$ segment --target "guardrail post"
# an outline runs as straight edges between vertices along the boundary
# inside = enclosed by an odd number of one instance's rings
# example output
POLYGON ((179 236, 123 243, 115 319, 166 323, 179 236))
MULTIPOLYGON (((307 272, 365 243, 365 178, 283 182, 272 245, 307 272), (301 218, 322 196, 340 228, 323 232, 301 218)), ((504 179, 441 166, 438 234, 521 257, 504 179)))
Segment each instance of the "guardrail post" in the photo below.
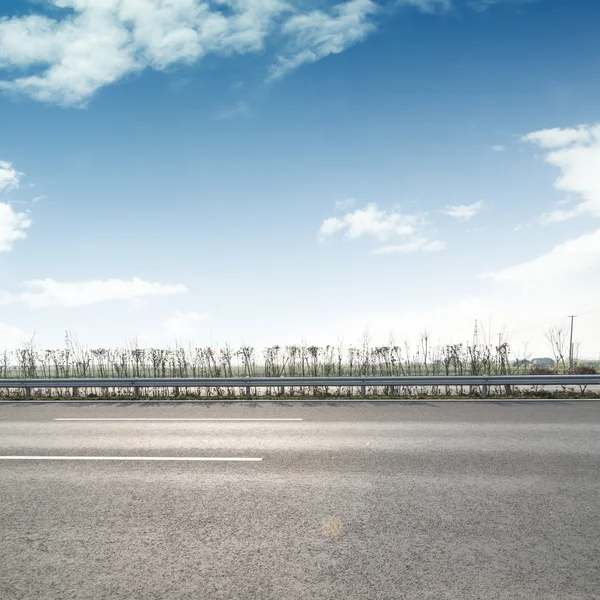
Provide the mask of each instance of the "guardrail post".
MULTIPOLYGON (((285 392, 285 388, 284 386, 280 386, 279 388, 279 392, 280 396, 284 396, 285 392)), ((281 375, 280 377, 282 377, 281 375)))
POLYGON ((485 382, 482 386, 482 399, 486 399, 487 397, 487 387, 488 387, 486 383, 485 382))
POLYGON ((361 386, 361 396, 364 400, 366 397, 367 393, 366 389, 366 385, 363 378, 363 383, 361 386))
POLYGON ((72 393, 72 397, 77 397, 78 395, 78 387, 73 387, 71 393, 72 393))
POLYGON ((180 391, 179 387, 175 387, 174 390, 174 396, 175 398, 179 397, 180 391))
POLYGON ((29 398, 31 397, 31 389, 30 387, 26 387, 25 390, 26 397, 29 398))
POLYGON ((133 381, 133 385, 134 395, 135 398, 139 398, 140 394, 140 389, 138 385, 137 386, 137 382, 133 381))
POLYGON ((250 386, 246 386, 245 389, 245 396, 247 400, 251 400, 251 388, 250 386))

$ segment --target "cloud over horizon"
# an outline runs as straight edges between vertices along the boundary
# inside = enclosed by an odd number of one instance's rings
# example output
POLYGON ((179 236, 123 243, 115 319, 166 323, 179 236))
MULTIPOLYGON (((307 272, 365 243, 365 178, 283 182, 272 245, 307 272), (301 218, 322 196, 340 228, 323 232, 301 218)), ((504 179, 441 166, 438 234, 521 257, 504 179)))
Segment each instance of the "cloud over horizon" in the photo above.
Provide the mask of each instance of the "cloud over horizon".
POLYGON ((156 282, 149 282, 135 277, 130 280, 113 279, 72 282, 60 282, 50 278, 27 281, 23 284, 27 291, 16 293, 0 292, 0 305, 5 304, 21 303, 32 309, 48 308, 52 307, 61 308, 73 308, 89 306, 105 302, 131 300, 186 293, 188 288, 181 284, 163 284, 156 282))

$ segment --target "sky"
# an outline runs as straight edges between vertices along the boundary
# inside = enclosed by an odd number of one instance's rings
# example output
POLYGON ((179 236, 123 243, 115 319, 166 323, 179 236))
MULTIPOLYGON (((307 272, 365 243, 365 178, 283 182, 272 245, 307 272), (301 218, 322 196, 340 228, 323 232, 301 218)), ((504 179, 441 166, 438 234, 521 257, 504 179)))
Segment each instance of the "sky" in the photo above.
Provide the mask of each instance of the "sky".
POLYGON ((580 357, 600 357, 600 37, 600 3, 589 0, 353 0, 338 3, 310 0, 3 0, 0 6, 0 350, 17 348, 32 337, 43 347, 60 347, 67 331, 88 347, 197 345, 352 344, 368 336, 372 344, 418 340, 425 332, 433 344, 472 343, 476 320, 479 342, 508 342, 516 355, 551 356, 548 329, 566 327, 575 314, 574 338, 580 357))

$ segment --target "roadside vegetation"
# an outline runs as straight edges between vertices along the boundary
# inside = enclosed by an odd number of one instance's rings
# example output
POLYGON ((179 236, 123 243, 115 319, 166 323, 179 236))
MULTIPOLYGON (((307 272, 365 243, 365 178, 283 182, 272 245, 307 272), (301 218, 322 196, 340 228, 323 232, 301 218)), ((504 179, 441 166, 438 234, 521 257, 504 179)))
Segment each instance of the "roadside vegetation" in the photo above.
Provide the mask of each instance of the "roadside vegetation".
MULTIPOLYGON (((17 350, 0 353, 0 378, 161 378, 282 377, 397 376, 504 375, 596 374, 599 364, 588 361, 577 361, 570 367, 561 347, 555 348, 554 357, 533 358, 525 353, 520 356, 512 353, 509 344, 470 344, 431 345, 428 335, 422 335, 417 345, 389 343, 385 346, 373 346, 366 335, 359 345, 318 346, 305 344, 289 346, 272 346, 261 350, 248 346, 234 348, 230 346, 210 347, 139 348, 135 343, 123 348, 87 348, 78 344, 73 336, 66 335, 64 349, 40 349, 33 340, 17 350)), ((445 386, 441 388, 381 388, 369 390, 370 395, 401 397, 479 396, 481 390, 463 386, 445 386)), ((502 389, 489 389, 489 397, 564 397, 591 393, 584 389, 570 390, 565 387, 550 391, 534 388, 517 390, 506 386, 502 389)), ((244 392, 238 389, 209 389, 197 390, 177 388, 169 390, 143 390, 143 395, 151 396, 176 395, 182 397, 238 397, 244 392)), ((305 395, 322 397, 335 396, 351 397, 357 393, 357 389, 287 388, 283 390, 259 390, 260 395, 305 395)), ((78 390, 89 397, 118 397, 132 395, 132 390, 78 390)), ((39 390, 34 394, 45 396, 70 395, 74 390, 39 390)), ((0 390, 0 394, 15 396, 15 391, 0 390)))

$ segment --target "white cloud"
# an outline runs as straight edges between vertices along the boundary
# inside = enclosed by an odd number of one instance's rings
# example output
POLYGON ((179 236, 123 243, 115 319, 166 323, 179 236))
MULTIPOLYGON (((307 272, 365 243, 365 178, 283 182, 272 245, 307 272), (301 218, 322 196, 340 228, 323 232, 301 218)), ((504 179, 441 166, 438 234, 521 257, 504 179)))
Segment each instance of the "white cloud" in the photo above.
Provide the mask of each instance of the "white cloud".
POLYGON ((177 311, 163 322, 163 330, 168 339, 172 341, 184 338, 189 339, 199 332, 199 325, 211 316, 206 313, 200 313, 196 311, 183 312, 177 311))
POLYGON ((590 278, 600 281, 600 229, 590 234, 585 234, 556 246, 551 251, 532 260, 499 271, 491 276, 496 282, 515 282, 536 284, 542 281, 560 281, 564 283, 567 279, 578 278, 590 278))
MULTIPOLYGON (((281 33, 289 39, 287 47, 278 57, 277 62, 271 67, 269 79, 274 80, 280 78, 304 64, 311 63, 333 54, 338 54, 362 41, 377 28, 374 18, 382 9, 380 5, 370 0, 350 0, 331 7, 328 11, 316 10, 307 14, 294 14, 282 26, 281 33)), ((409 6, 428 13, 445 12, 453 6, 451 0, 396 0, 396 7, 409 6)))
POLYGON ((31 223, 28 214, 24 212, 16 212, 10 204, 6 203, 0 203, 0 252, 10 252, 15 241, 27 238, 26 229, 30 227, 31 223))
POLYGON ((351 0, 334 6, 327 13, 319 9, 308 14, 296 15, 289 18, 282 28, 282 33, 289 38, 289 46, 286 52, 278 57, 277 63, 271 68, 270 79, 278 79, 303 64, 313 62, 332 54, 338 54, 361 41, 376 28, 372 18, 379 8, 372 0, 351 0))
POLYGON ((301 0, 224 0, 217 2, 202 0, 45 0, 33 3, 33 8, 45 5, 49 10, 0 19, 0 68, 5 70, 5 80, 0 80, 0 90, 29 96, 39 101, 69 105, 84 105, 100 88, 147 69, 161 70, 180 64, 193 64, 210 54, 222 56, 262 52, 269 42, 277 57, 270 70, 269 79, 276 79, 298 67, 341 52, 363 40, 376 29, 375 19, 401 7, 408 7, 428 13, 444 13, 452 9, 452 0, 398 0, 385 6, 372 0, 350 0, 320 9, 301 0))
POLYGON ((591 141, 590 129, 586 126, 580 126, 577 128, 570 128, 564 129, 556 128, 548 129, 530 133, 522 137, 522 141, 534 143, 542 148, 549 149, 564 147, 576 143, 586 143, 591 141))
POLYGON ((192 63, 211 53, 226 55, 260 51, 277 17, 290 7, 282 0, 231 0, 211 5, 201 0, 48 0, 55 8, 68 10, 52 13, 58 16, 32 15, 2 19, 0 23, 0 67, 12 71, 21 69, 28 74, 0 82, 0 89, 26 94, 38 100, 69 105, 83 104, 100 88, 146 68, 161 70, 178 63, 192 63))
POLYGON ((574 208, 565 210, 555 210, 541 216, 543 222, 563 221, 579 215, 600 216, 600 140, 600 123, 592 126, 580 126, 575 129, 549 129, 531 133, 523 137, 523 141, 534 143, 543 149, 548 150, 545 156, 545 162, 559 169, 561 174, 554 183, 555 189, 578 196, 581 200, 574 208))
POLYGON ((495 152, 501 152, 505 151, 506 147, 503 145, 494 145, 490 148, 495 152))
POLYGON ((0 161, 0 193, 10 191, 19 187, 19 185, 21 174, 15 170, 11 163, 4 161, 0 161))
POLYGON ((395 253, 402 254, 437 251, 445 248, 444 242, 430 238, 424 231, 428 225, 426 215, 418 214, 402 213, 395 209, 388 211, 379 208, 376 203, 370 203, 364 208, 359 208, 340 217, 332 217, 324 220, 321 225, 318 238, 322 241, 337 234, 341 234, 350 239, 371 238, 379 242, 393 242, 372 249, 371 254, 378 255, 395 253), (404 243, 394 243, 400 238, 406 238, 404 243))
POLYGON ((461 220, 469 220, 475 216, 483 210, 484 206, 483 202, 480 201, 469 205, 463 205, 447 206, 445 213, 453 218, 461 220))
POLYGON ((419 252, 431 252, 443 250, 446 247, 444 242, 440 240, 431 240, 426 238, 418 237, 406 243, 398 245, 385 245, 374 249, 371 253, 376 255, 396 253, 405 254, 419 252))
MULTIPOLYGON (((26 230, 30 227, 32 222, 28 212, 17 212, 12 205, 6 202, 0 202, 0 252, 11 252, 14 242, 27 238, 26 230)), ((23 174, 17 171, 10 162, 0 161, 0 194, 4 194, 19 188, 21 179, 23 174)))
POLYGON ((391 238, 410 235, 415 233, 417 226, 423 222, 423 217, 412 214, 406 214, 394 211, 389 212, 378 208, 376 203, 372 203, 363 208, 350 212, 341 217, 331 217, 322 222, 319 233, 321 238, 329 237, 341 232, 348 238, 355 239, 365 236, 374 238, 379 241, 386 241, 391 238))
POLYGON ((165 284, 150 282, 137 278, 129 280, 114 279, 65 283, 56 281, 52 279, 34 280, 25 282, 26 291, 14 294, 3 293, 0 297, 0 304, 21 303, 33 309, 52 307, 74 308, 93 305, 104 302, 120 300, 138 300, 142 298, 179 294, 187 292, 186 286, 179 284, 165 284))

